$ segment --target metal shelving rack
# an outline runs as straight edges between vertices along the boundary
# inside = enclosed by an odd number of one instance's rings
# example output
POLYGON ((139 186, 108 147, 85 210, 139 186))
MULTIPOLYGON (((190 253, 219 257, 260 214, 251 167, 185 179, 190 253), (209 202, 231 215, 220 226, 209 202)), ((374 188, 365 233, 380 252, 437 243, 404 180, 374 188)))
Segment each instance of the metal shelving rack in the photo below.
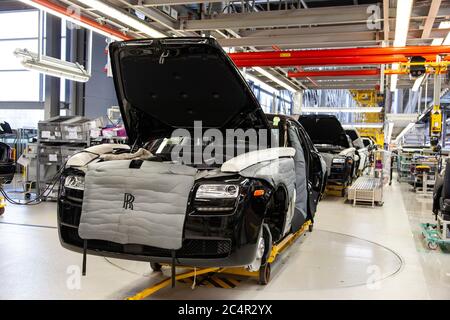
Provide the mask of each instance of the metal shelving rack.
POLYGON ((414 182, 414 178, 412 175, 411 168, 413 156, 413 152, 405 152, 401 151, 398 155, 397 162, 397 180, 400 182, 406 182, 410 183, 414 182))
MULTIPOLYGON (((67 159, 70 155, 70 150, 74 151, 73 154, 80 150, 84 149, 90 146, 90 138, 89 129, 82 139, 42 139, 42 132, 38 132, 36 164, 36 194, 40 194, 52 183, 52 179, 54 176, 64 165, 67 159), (48 161, 42 162, 42 154, 46 154, 41 150, 46 149, 50 149, 54 148, 55 152, 54 154, 49 153, 48 161), (43 166, 45 168, 51 173, 46 176, 43 179, 41 170, 43 166), (66 150, 67 154, 63 154, 62 150, 66 150), (50 174, 50 180, 48 176, 50 174), (54 166, 52 170, 50 169, 54 166)), ((44 193, 44 198, 47 200, 55 200, 58 183, 57 181, 53 190, 53 194, 48 191, 44 193)), ((62 121, 54 125, 56 126, 60 125, 67 121, 73 119, 73 117, 60 117, 62 121)))

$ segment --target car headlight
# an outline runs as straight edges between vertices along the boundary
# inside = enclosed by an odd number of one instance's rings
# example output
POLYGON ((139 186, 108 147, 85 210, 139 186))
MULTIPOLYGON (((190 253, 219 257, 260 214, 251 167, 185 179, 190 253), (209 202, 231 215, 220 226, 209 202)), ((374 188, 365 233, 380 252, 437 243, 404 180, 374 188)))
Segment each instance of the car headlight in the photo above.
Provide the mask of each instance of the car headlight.
POLYGON ((85 180, 84 176, 80 176, 70 175, 71 176, 67 176, 65 179, 64 187, 67 188, 80 190, 84 190, 84 186, 85 180))
POLYGON ((196 198, 211 199, 236 198, 239 195, 239 186, 232 184, 203 184, 198 187, 196 194, 196 198))
POLYGON ((332 161, 332 163, 341 164, 345 163, 345 158, 334 158, 332 161))

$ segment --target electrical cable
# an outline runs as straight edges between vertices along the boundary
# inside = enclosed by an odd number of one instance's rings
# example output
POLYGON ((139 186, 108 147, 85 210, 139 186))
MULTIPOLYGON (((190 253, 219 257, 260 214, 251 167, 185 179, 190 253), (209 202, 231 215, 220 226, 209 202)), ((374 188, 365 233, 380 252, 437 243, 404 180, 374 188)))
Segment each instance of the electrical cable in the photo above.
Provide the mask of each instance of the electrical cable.
MULTIPOLYGON (((52 178, 47 186, 44 191, 39 194, 36 198, 25 202, 16 201, 9 196, 2 186, 0 186, 0 192, 9 203, 16 205, 36 205, 41 203, 44 198, 46 198, 45 194, 52 192, 56 184, 60 178, 63 171, 64 170, 68 160, 67 159, 61 167, 52 178)), ((89 163, 99 158, 100 154, 90 151, 86 150, 82 150, 72 155, 72 157, 80 153, 89 153, 95 155, 96 157, 92 159, 87 163, 89 163)))

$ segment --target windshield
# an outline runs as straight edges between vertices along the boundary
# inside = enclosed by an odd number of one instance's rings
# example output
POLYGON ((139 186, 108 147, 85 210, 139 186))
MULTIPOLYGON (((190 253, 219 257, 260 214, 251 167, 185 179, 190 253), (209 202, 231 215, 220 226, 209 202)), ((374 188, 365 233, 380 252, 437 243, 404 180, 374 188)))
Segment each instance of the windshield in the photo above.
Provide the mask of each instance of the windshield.
POLYGON ((315 145, 333 145, 340 146, 346 148, 350 147, 350 145, 346 135, 338 119, 334 117, 323 117, 301 116, 299 119, 299 121, 304 128, 315 145))
POLYGON ((173 161, 187 165, 198 167, 219 167, 226 161, 236 156, 252 151, 258 150, 258 145, 247 140, 235 140, 235 143, 226 144, 213 137, 204 137, 201 139, 193 139, 189 137, 172 137, 166 138, 156 139, 146 144, 145 148, 162 161, 173 161))
POLYGON ((349 136, 352 141, 354 141, 359 138, 355 130, 352 130, 348 129, 350 130, 345 130, 347 135, 349 136))

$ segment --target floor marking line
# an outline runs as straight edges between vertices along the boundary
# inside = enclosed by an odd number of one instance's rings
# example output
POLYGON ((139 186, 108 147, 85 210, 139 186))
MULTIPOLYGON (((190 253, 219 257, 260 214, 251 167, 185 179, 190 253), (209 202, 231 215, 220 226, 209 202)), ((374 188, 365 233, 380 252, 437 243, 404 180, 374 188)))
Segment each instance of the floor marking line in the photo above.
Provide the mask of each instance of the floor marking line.
POLYGON ((53 229, 57 229, 57 227, 51 226, 40 225, 30 224, 17 223, 9 222, 0 221, 0 224, 12 225, 28 227, 44 228, 53 229))

